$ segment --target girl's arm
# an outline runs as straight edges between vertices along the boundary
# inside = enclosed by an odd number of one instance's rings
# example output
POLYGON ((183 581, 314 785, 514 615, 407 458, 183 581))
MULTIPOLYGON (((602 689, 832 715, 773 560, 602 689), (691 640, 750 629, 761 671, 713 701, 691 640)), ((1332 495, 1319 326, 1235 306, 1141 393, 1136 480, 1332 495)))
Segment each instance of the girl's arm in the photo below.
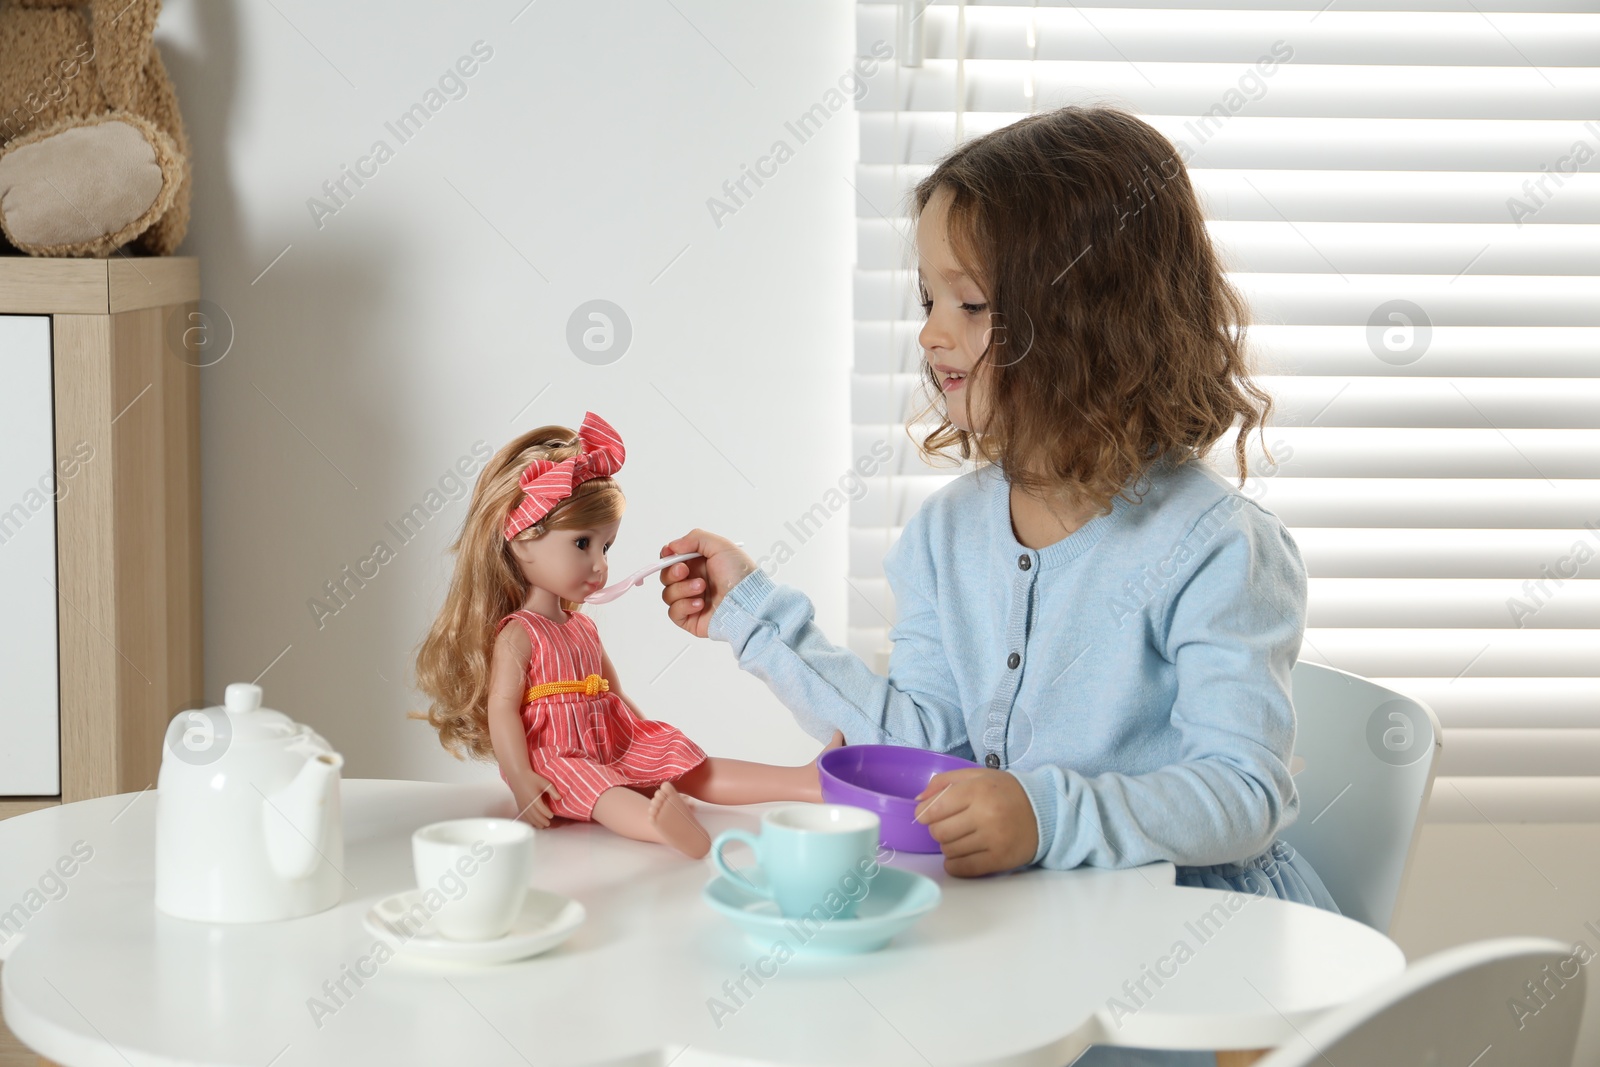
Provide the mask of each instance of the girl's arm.
POLYGON ((548 827, 553 816, 544 797, 547 791, 559 799, 560 793, 554 786, 532 769, 528 753, 526 733, 520 711, 526 690, 527 668, 531 655, 531 641, 523 626, 507 625, 500 631, 491 655, 487 716, 492 746, 500 769, 513 792, 520 817, 539 828, 548 827))
POLYGON ((1170 717, 1182 736, 1182 760, 1145 774, 1105 773, 1091 777, 1052 764, 1015 772, 1032 801, 1040 837, 1034 861, 1051 868, 1136 866, 1161 859, 1192 867, 1239 861, 1261 854, 1298 812, 1298 797, 1288 766, 1296 733, 1289 678, 1303 639, 1307 585, 1303 562, 1291 537, 1276 518, 1248 503, 1237 518, 1217 531, 1173 583, 1153 622, 1160 652, 1176 669, 1177 691, 1170 717))
MULTIPOLYGON (((800 590, 773 582, 766 573, 756 568, 727 592, 711 618, 707 636, 729 642, 742 668, 762 678, 812 737, 825 742, 836 728, 844 733, 847 744, 882 743, 908 745, 972 758, 972 752, 957 691, 945 654, 933 588, 933 569, 921 510, 910 518, 901 536, 884 558, 884 569, 893 592, 898 618, 889 634, 893 642, 887 677, 879 675, 850 649, 832 644, 814 622, 814 606, 800 590)), ((687 538, 668 546, 675 552, 700 550, 696 547, 680 548, 687 538)))

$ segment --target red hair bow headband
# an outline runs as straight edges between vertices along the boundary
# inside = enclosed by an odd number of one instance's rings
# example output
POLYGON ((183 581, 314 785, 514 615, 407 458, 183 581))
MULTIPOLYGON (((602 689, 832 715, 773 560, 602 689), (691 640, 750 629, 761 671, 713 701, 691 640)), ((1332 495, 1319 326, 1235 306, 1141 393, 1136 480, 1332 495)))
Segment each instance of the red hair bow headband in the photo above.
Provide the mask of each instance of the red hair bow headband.
POLYGON ((558 462, 545 459, 535 459, 523 470, 519 482, 524 494, 521 501, 508 517, 504 529, 504 538, 508 541, 525 529, 536 524, 558 504, 570 497, 578 485, 592 478, 612 475, 622 466, 625 452, 621 438, 610 424, 593 412, 586 412, 578 434, 583 450, 580 454, 558 462))

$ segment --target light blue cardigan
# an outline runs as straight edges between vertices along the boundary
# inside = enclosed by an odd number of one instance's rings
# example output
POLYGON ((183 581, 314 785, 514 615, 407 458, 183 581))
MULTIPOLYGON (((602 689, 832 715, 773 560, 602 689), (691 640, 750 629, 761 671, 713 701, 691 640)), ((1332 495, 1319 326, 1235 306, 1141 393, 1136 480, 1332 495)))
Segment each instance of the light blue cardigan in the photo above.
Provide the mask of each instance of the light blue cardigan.
POLYGON ((849 744, 892 743, 952 753, 1010 772, 1023 784, 1037 817, 1038 849, 1033 861, 1049 868, 1128 867, 1166 859, 1178 865, 1178 883, 1255 892, 1338 910, 1310 865, 1276 836, 1298 816, 1298 796, 1288 768, 1296 727, 1288 689, 1304 628, 1307 577, 1296 544, 1278 519, 1200 464, 1160 462, 1144 475, 1139 504, 1117 497, 1110 511, 1042 550, 1018 543, 1010 522, 1009 486, 998 467, 982 466, 932 493, 883 560, 897 613, 887 679, 820 633, 809 598, 757 569, 727 593, 711 619, 709 636, 729 643, 742 667, 763 679, 809 734, 821 740, 840 728, 849 744))

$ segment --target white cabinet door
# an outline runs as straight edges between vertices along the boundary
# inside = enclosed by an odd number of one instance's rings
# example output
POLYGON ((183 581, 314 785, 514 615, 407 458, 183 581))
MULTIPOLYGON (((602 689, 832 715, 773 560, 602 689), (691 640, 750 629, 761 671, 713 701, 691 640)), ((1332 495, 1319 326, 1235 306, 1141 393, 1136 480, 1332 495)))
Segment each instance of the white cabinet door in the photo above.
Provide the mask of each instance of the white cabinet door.
POLYGON ((56 500, 73 488, 69 472, 76 474, 83 457, 64 456, 58 465, 54 439, 50 317, 0 315, 0 796, 48 796, 60 793, 56 525, 56 500))

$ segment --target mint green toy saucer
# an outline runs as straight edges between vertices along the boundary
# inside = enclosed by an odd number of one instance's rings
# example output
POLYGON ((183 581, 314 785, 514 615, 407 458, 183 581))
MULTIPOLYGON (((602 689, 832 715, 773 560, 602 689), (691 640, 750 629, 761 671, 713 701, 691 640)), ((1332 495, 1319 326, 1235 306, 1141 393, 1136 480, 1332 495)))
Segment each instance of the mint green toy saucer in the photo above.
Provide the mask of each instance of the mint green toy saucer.
POLYGON ((808 917, 784 918, 774 902, 719 874, 705 885, 701 894, 706 903, 738 925, 751 945, 764 951, 776 951, 776 942, 783 941, 791 953, 811 955, 846 955, 874 951, 887 945, 889 941, 939 905, 942 893, 936 881, 915 872, 881 865, 852 918, 832 918, 824 901, 808 917))

